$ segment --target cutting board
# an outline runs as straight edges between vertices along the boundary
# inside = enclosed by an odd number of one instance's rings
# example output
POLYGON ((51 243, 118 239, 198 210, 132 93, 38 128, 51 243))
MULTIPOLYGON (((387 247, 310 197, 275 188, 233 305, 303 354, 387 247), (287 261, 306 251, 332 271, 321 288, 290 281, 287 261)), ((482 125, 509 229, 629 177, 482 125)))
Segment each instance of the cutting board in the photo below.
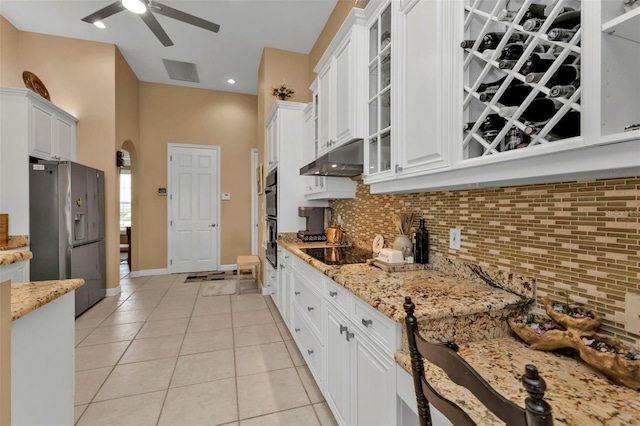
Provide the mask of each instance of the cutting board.
POLYGON ((3 245, 7 245, 8 241, 9 223, 9 215, 7 214, 0 214, 0 246, 3 245))

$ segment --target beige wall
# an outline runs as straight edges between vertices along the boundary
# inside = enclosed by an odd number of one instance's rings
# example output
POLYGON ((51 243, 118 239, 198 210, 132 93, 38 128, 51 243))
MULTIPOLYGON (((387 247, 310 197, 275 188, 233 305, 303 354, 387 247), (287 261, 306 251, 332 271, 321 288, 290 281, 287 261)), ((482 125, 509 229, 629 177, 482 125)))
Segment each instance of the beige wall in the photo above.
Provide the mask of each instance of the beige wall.
POLYGON ((141 82, 140 87, 140 122, 139 167, 136 180, 140 208, 134 213, 144 219, 138 226, 142 245, 137 253, 139 270, 167 268, 167 197, 157 195, 158 188, 167 186, 167 144, 172 143, 194 144, 220 146, 221 179, 220 191, 231 193, 231 201, 220 201, 221 251, 221 264, 235 264, 236 256, 251 254, 251 149, 258 147, 256 139, 257 101, 256 96, 141 82))
POLYGON ((7 87, 23 87, 23 86, 20 68, 18 62, 18 41, 19 31, 8 21, 0 14, 0 86, 7 87))
MULTIPOLYGON (((77 162, 105 171, 106 221, 106 239, 107 287, 117 287, 119 280, 119 268, 118 221, 115 156, 115 46, 107 44, 19 31, 16 36, 9 37, 2 50, 2 84, 15 87, 24 87, 21 76, 22 70, 28 70, 34 73, 43 81, 51 95, 51 101, 79 119, 77 130, 77 162), (7 42, 13 39, 13 45, 7 42), (15 49, 19 54, 12 53, 15 49)), ((11 33, 4 24, 3 32, 11 33)))
MULTIPOLYGON (((139 212, 140 206, 138 200, 138 188, 136 184, 139 171, 138 164, 138 151, 140 142, 139 129, 140 112, 139 91, 139 81, 120 52, 116 48, 116 79, 115 83, 116 99, 116 149, 124 149, 129 152, 132 164, 131 168, 132 180, 132 223, 131 248, 132 252, 131 261, 131 271, 139 270, 138 254, 141 250, 141 240, 139 231, 140 215, 135 213, 139 212)), ((119 180, 118 178, 117 193, 117 200, 119 200, 119 180)))

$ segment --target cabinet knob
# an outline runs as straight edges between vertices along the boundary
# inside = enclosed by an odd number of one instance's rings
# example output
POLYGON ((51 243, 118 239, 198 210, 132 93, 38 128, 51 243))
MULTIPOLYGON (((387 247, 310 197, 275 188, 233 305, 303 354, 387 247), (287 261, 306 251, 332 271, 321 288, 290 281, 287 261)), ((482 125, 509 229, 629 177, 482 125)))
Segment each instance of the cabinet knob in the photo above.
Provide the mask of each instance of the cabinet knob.
POLYGON ((332 297, 338 296, 337 295, 337 291, 329 291, 329 295, 332 297))
POLYGON ((285 259, 289 259, 289 256, 287 255, 284 256, 285 259))
POLYGON ((299 291, 298 291, 294 291, 294 293, 296 296, 301 294, 300 293, 299 291))
POLYGON ((313 311, 314 309, 314 307, 309 307, 307 308, 309 312, 313 311))
POLYGON ((348 332, 346 334, 346 340, 349 341, 350 341, 350 339, 354 338, 354 333, 348 332))
POLYGON ((362 324, 366 327, 370 326, 371 324, 372 326, 372 320, 368 320, 362 319, 362 324))
POLYGON ((294 328, 294 331, 297 332, 295 333, 300 332, 300 328, 294 328))
POLYGON ((307 350, 308 354, 311 355, 314 353, 314 350, 307 350))
POLYGON ((341 325, 343 324, 339 324, 340 335, 341 334, 343 334, 343 332, 347 331, 348 327, 346 326, 341 325))

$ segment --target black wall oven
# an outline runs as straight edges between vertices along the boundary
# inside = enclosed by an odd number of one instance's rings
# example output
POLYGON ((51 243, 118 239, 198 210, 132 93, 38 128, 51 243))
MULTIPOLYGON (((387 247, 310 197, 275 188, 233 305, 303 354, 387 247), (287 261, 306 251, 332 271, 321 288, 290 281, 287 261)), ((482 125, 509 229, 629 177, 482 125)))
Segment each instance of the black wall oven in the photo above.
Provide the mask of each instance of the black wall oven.
POLYGON ((269 217, 266 220, 267 233, 266 252, 266 257, 273 267, 277 269, 277 219, 269 217))
POLYGON ((267 175, 265 187, 266 205, 266 213, 267 217, 266 222, 267 235, 266 248, 266 257, 273 267, 277 268, 277 203, 277 170, 274 170, 267 175))
POLYGON ((274 170, 267 175, 265 187, 266 205, 266 216, 276 219, 277 217, 277 170, 274 170))

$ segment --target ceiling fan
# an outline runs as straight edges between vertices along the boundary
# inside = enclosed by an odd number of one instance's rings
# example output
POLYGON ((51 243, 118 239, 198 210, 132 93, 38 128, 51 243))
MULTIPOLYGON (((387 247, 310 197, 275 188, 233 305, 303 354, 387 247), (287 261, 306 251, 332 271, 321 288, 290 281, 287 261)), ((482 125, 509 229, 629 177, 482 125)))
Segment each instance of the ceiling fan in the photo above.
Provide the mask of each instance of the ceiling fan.
POLYGON ((221 29, 219 25, 170 7, 153 0, 119 0, 82 19, 82 21, 93 24, 126 9, 138 14, 144 22, 166 48, 174 44, 152 13, 156 13, 211 31, 216 33, 221 29))

